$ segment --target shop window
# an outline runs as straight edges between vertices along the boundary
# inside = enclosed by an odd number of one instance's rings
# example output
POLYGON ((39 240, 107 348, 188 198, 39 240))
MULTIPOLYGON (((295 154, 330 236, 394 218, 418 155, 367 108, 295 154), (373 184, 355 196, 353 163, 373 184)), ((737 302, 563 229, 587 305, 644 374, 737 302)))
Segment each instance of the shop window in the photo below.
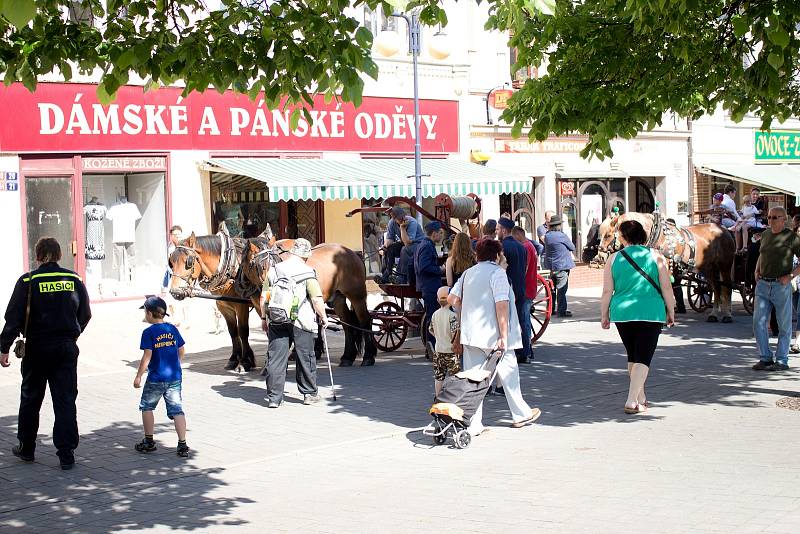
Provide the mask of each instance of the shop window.
POLYGON ((231 237, 253 238, 261 234, 269 226, 275 235, 279 235, 280 222, 280 206, 278 202, 268 202, 266 192, 244 192, 236 193, 221 193, 221 199, 214 203, 214 218, 216 222, 215 229, 219 229, 222 223, 231 237))
MULTIPOLYGON (((363 257, 367 274, 379 274, 381 271, 381 257, 379 253, 380 248, 384 245, 385 237, 389 221, 389 215, 382 212, 362 212, 362 223, 363 257)), ((383 199, 362 199, 362 206, 369 206, 381 204, 383 199)))
POLYGON ((161 286, 167 264, 165 177, 163 172, 151 173, 119 174, 86 174, 83 179, 83 213, 85 220, 85 232, 86 284, 91 296, 103 298, 125 297, 156 293, 161 286))

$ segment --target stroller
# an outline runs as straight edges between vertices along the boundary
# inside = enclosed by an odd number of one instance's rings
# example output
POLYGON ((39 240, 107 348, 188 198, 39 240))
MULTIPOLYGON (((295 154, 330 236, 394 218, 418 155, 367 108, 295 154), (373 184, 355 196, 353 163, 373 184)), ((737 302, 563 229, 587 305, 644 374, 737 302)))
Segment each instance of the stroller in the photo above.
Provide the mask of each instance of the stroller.
POLYGON ((431 436, 436 445, 445 444, 450 437, 455 447, 461 449, 467 448, 471 442, 471 436, 467 429, 473 416, 486 394, 496 375, 498 363, 504 352, 498 350, 490 353, 485 363, 478 369, 460 372, 455 375, 446 377, 441 390, 429 412, 434 419, 433 426, 423 430, 423 434, 431 436))

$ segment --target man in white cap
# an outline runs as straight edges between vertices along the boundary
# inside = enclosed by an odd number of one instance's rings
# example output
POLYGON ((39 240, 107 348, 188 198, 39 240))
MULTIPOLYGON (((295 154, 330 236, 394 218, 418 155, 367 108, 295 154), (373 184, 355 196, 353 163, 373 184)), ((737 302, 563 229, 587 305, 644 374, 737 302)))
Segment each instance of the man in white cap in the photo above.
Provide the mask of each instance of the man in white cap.
POLYGON ((308 240, 300 238, 296 240, 285 259, 271 268, 263 285, 262 298, 262 327, 269 337, 267 360, 267 399, 269 408, 278 408, 283 400, 286 372, 290 343, 294 342, 296 353, 296 380, 299 392, 304 395, 304 404, 313 404, 319 400, 316 378, 316 362, 314 352, 314 342, 320 323, 324 329, 328 324, 320 285, 315 272, 306 262, 311 253, 311 246, 308 240))

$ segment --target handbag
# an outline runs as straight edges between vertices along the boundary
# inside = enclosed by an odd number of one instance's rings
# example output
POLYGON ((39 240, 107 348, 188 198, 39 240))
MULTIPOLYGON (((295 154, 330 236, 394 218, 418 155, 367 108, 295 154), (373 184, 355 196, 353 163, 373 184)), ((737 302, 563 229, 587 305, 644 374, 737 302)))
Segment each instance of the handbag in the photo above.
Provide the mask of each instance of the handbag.
POLYGON ((26 341, 28 324, 29 320, 31 302, 32 284, 32 279, 29 283, 26 308, 25 320, 22 338, 16 341, 13 351, 17 358, 24 358, 26 350, 26 341))
POLYGON ((466 272, 461 274, 464 278, 464 281, 462 285, 462 291, 461 306, 458 313, 458 327, 451 337, 451 342, 453 353, 459 356, 463 356, 463 345, 461 341, 461 310, 464 306, 464 302, 466 291, 466 272))

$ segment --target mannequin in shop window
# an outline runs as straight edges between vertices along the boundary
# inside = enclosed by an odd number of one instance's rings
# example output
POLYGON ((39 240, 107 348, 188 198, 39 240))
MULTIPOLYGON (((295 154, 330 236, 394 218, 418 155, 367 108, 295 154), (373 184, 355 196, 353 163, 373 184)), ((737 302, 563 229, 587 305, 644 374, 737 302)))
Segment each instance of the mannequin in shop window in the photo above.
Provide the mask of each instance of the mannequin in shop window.
POLYGON ((105 258, 105 239, 104 222, 107 212, 106 206, 99 201, 97 196, 91 196, 90 200, 85 205, 83 209, 86 221, 85 257, 87 261, 86 274, 86 283, 87 289, 92 296, 96 295, 99 291, 102 278, 102 262, 105 258))
POLYGON ((126 282, 131 281, 131 275, 129 261, 134 255, 134 245, 136 238, 136 223, 142 216, 136 204, 128 201, 127 196, 119 196, 119 202, 111 207, 107 212, 106 218, 112 222, 112 241, 115 247, 115 260, 120 269, 119 280, 126 282))

